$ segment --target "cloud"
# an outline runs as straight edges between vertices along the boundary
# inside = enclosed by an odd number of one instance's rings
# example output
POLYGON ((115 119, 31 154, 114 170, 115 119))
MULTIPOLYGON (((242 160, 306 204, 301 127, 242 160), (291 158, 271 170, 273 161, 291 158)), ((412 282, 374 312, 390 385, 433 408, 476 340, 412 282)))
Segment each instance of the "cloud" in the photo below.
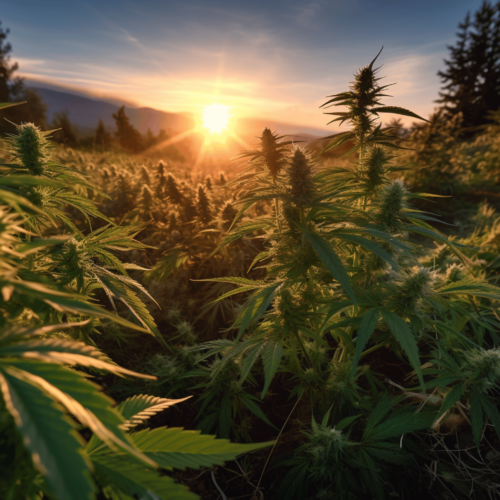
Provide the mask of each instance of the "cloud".
POLYGON ((317 17, 321 10, 324 3, 323 1, 319 2, 317 1, 304 5, 296 6, 293 10, 294 12, 292 16, 293 20, 299 25, 305 28, 314 28, 316 25, 317 17))
POLYGON ((23 58, 15 57, 16 61, 14 61, 18 63, 20 69, 22 69, 27 68, 28 70, 31 68, 35 68, 37 69, 47 64, 47 61, 44 59, 37 59, 23 58))

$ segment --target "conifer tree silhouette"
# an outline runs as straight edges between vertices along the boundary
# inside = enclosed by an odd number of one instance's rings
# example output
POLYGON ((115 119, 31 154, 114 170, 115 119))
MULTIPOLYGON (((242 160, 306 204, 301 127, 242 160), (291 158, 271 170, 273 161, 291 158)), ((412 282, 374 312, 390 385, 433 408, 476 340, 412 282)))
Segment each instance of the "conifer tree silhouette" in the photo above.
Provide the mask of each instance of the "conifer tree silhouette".
POLYGON ((440 98, 437 102, 444 104, 445 111, 448 116, 452 116, 463 113, 463 127, 473 133, 475 127, 485 124, 488 120, 488 112, 497 110, 500 106, 500 1, 493 5, 488 1, 484 1, 480 9, 476 12, 473 21, 468 13, 463 23, 459 24, 458 41, 456 45, 448 47, 451 56, 449 60, 445 60, 446 70, 437 72, 444 85, 440 94, 440 98))
MULTIPOLYGON (((0 102, 4 103, 11 102, 22 102, 26 100, 27 104, 6 109, 2 116, 15 123, 28 122, 33 122, 44 128, 46 127, 46 106, 38 93, 33 89, 26 88, 23 79, 15 75, 19 67, 17 63, 11 62, 10 57, 12 46, 6 40, 10 30, 2 28, 0 20, 0 102)), ((0 122, 0 133, 13 132, 13 126, 3 119, 0 122)))
POLYGON ((126 149, 134 153, 137 153, 144 149, 143 139, 140 133, 133 126, 130 122, 128 117, 125 113, 125 108, 123 105, 117 112, 112 115, 115 121, 117 129, 116 136, 121 146, 126 149))
POLYGON ((95 146, 104 150, 110 145, 111 141, 111 135, 106 129, 102 120, 103 119, 99 119, 97 128, 94 133, 94 144, 95 146))

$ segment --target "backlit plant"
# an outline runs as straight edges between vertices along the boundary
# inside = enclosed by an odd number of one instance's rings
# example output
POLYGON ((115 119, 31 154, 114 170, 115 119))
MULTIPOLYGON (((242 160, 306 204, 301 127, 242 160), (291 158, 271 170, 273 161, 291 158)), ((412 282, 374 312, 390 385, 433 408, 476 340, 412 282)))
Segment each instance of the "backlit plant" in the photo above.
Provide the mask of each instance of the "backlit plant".
MULTIPOLYGON (((235 159, 248 160, 241 175, 194 172, 171 161, 64 149, 55 154, 76 169, 64 170, 44 159, 33 177, 19 159, 0 182, 11 182, 7 196, 27 195, 21 206, 3 207, 0 246, 10 249, 2 264, 7 269, 18 266, 16 252, 27 251, 21 274, 24 281, 43 276, 43 285, 73 295, 43 302, 33 314, 16 288, 3 307, 18 322, 71 322, 74 326, 57 332, 57 339, 81 338, 108 347, 113 340, 113 357, 132 370, 148 373, 158 378, 115 378, 105 390, 119 399, 144 392, 158 398, 194 396, 169 414, 169 423, 188 420, 193 427, 243 441, 279 436, 275 449, 252 460, 217 469, 219 487, 258 498, 331 498, 446 497, 449 488, 457 498, 481 497, 496 490, 495 448, 498 444, 498 333, 499 219, 491 205, 466 206, 444 224, 438 216, 419 208, 432 206, 445 213, 450 200, 431 204, 433 195, 417 192, 422 186, 432 193, 432 179, 422 167, 429 163, 433 172, 457 172, 454 182, 473 190, 495 178, 497 141, 494 123, 468 144, 459 144, 450 125, 434 119, 406 134, 396 122, 385 126, 379 118, 391 113, 419 119, 413 112, 383 103, 388 86, 381 84, 374 61, 357 72, 349 90, 328 97, 324 107, 342 106, 330 116, 351 129, 323 139, 321 148, 290 141, 266 127, 253 148, 235 159), (168 346, 130 336, 133 328, 151 331, 168 346), (119 316, 93 305, 98 298, 115 305, 119 316), (76 200, 87 192, 105 215, 100 218, 94 205, 76 200), (318 151, 334 155, 342 147, 346 158, 326 161, 318 151), (105 193, 87 186, 84 173, 90 173, 105 193), (28 182, 22 188, 14 182, 20 172, 28 182), (77 310, 75 292, 86 305, 77 310), (44 219, 40 211, 51 209, 53 215, 44 219), (63 190, 64 175, 73 177, 63 190), (279 466, 276 475, 265 472, 279 466)), ((127 474, 133 470, 106 455, 100 463, 99 487, 110 496, 116 495, 110 480, 120 463, 127 474)), ((214 491, 215 474, 189 477, 203 492, 214 491)), ((38 478, 36 470, 24 459, 15 462, 38 478)), ((151 425, 164 425, 163 416, 156 415, 151 425)), ((135 485, 128 496, 145 494, 135 485)), ((161 436, 156 428, 143 436, 161 436)))
POLYGON ((165 342, 136 291, 146 292, 142 286, 127 275, 127 269, 143 269, 138 266, 121 262, 116 255, 117 251, 147 248, 133 238, 140 228, 117 226, 99 212, 91 201, 80 195, 79 188, 93 189, 82 175, 53 161, 46 134, 32 124, 22 124, 8 140, 11 159, 0 166, 0 429, 0 496, 5 499, 40 498, 86 500, 93 498, 199 498, 161 471, 220 464, 244 452, 262 448, 260 444, 236 445, 179 428, 138 429, 153 415, 180 401, 138 394, 116 406, 87 378, 103 373, 151 379, 156 377, 140 374, 117 365, 97 348, 70 338, 81 338, 91 345, 97 333, 111 321, 126 328, 156 335, 158 340, 165 342), (79 210, 90 225, 94 216, 111 224, 92 231, 78 228, 64 213, 65 204, 79 210), (95 290, 104 290, 114 308, 117 300, 126 305, 141 326, 95 303, 95 290))

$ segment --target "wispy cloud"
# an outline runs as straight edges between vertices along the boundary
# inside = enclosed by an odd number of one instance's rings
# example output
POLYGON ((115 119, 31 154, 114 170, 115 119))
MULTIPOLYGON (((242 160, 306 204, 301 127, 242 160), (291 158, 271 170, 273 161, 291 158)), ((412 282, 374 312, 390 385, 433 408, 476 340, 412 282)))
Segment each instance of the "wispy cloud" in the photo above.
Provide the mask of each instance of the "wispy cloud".
POLYGON ((318 16, 324 4, 324 1, 317 1, 294 7, 293 10, 294 14, 292 17, 297 24, 303 27, 308 28, 312 28, 317 27, 318 16))

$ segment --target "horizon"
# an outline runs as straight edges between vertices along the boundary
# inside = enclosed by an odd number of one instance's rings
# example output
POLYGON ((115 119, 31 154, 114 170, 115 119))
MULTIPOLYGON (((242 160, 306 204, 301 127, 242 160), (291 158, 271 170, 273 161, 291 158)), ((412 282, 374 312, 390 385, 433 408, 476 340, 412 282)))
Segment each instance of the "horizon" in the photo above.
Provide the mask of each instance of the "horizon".
MULTIPOLYGON (((448 54, 447 45, 455 44, 458 25, 469 11, 473 11, 481 4, 480 0, 443 0, 438 4, 425 0, 415 6, 406 1, 378 0, 374 2, 359 0, 348 5, 316 1, 304 6, 295 1, 270 4, 260 1, 238 6, 219 0, 207 5, 197 0, 188 3, 173 1, 165 5, 153 0, 144 3, 145 8, 139 8, 132 2, 108 2, 97 9, 97 1, 73 2, 70 6, 58 0, 42 4, 30 0, 7 5, 2 20, 4 28, 10 28, 9 40, 13 47, 12 60, 19 63, 19 75, 29 80, 57 86, 95 99, 121 101, 128 106, 147 107, 166 112, 202 114, 204 107, 216 103, 230 108, 234 117, 255 117, 324 130, 333 130, 320 107, 326 96, 343 90, 357 68, 368 64, 384 45, 380 59, 381 73, 387 83, 396 83, 386 104, 406 107, 425 117, 433 111, 440 86, 437 74, 448 54)), ((414 119, 405 119, 406 126, 414 119)))
MULTIPOLYGON (((103 95, 96 95, 91 92, 84 89, 80 89, 32 79, 25 79, 26 86, 35 90, 47 90, 59 93, 63 93, 95 101, 114 105, 118 107, 124 106, 126 110, 150 110, 186 116, 192 119, 196 120, 195 113, 188 111, 177 111, 161 110, 147 106, 140 106, 139 104, 127 101, 118 97, 103 95)), ((323 134, 331 132, 325 125, 323 128, 304 126, 297 122, 284 122, 277 120, 272 120, 273 124, 285 125, 294 128, 303 129, 302 134, 314 135, 320 132, 323 134)), ((257 115, 246 115, 236 117, 230 120, 233 124, 243 120, 266 121, 270 120, 257 115)), ((70 111, 69 116, 70 120, 76 119, 70 111)), ((77 122, 73 125, 81 126, 77 122)), ((295 132, 291 135, 296 135, 295 132)))

